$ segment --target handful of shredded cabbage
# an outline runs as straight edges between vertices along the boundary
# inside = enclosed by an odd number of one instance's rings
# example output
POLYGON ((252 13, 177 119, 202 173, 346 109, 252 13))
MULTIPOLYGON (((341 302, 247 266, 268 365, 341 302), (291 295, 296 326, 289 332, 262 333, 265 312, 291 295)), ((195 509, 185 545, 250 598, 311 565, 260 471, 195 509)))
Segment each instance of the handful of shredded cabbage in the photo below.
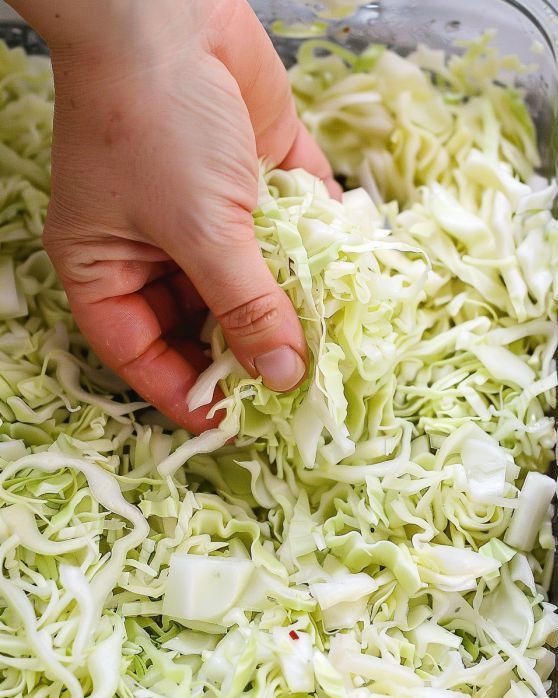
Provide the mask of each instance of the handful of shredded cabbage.
POLYGON ((43 698, 275 697, 362 698, 520 698, 547 695, 558 637, 558 616, 548 598, 555 546, 550 517, 557 483, 545 474, 554 458, 558 287, 558 223, 551 213, 557 185, 540 175, 535 130, 520 92, 501 78, 501 72, 522 69, 513 58, 497 56, 486 37, 450 59, 423 46, 406 59, 375 45, 359 56, 322 42, 305 43, 291 77, 300 115, 352 189, 340 203, 331 199, 321 183, 303 171, 262 173, 255 228, 264 258, 300 314, 312 357, 308 380, 292 393, 278 395, 243 373, 214 324, 206 326, 214 362, 188 396, 191 407, 207 403, 219 382, 227 415, 220 428, 195 438, 168 425, 143 403, 131 402, 123 385, 99 364, 74 325, 63 291, 40 244, 47 203, 53 91, 49 63, 0 47, 0 696, 43 698))

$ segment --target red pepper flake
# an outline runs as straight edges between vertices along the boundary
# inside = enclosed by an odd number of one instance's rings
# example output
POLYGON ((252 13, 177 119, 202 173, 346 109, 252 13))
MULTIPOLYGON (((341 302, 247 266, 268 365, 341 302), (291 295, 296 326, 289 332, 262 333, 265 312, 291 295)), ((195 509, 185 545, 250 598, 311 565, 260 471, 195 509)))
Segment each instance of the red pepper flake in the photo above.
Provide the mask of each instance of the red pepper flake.
POLYGON ((289 633, 289 636, 294 640, 298 640, 299 638, 299 636, 295 630, 291 630, 289 633))

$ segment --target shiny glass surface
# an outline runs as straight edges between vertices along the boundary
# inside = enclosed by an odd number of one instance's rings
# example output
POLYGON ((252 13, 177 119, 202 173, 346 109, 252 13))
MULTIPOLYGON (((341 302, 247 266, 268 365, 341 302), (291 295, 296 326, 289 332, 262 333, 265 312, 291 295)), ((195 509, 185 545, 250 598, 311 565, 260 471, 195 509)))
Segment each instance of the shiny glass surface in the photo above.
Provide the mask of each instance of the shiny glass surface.
MULTIPOLYGON (((549 174, 558 170, 558 0, 379 0, 366 4, 355 14, 347 19, 330 23, 327 37, 354 50, 362 49, 372 42, 383 43, 405 55, 420 43, 452 52, 456 40, 476 38, 486 30, 496 30, 494 42, 503 52, 517 54, 525 64, 537 63, 537 71, 521 77, 520 84, 526 91, 530 109, 537 123, 544 170, 549 174)), ((275 20, 280 19, 287 23, 310 21, 315 17, 312 8, 320 0, 251 0, 251 4, 264 24, 269 28, 275 20)), ((272 37, 279 52, 287 65, 292 65, 300 40, 272 37)))
MULTIPOLYGON (((558 175, 558 0, 380 0, 364 5, 353 17, 329 23, 328 38, 355 50, 359 50, 374 42, 385 44, 404 55, 420 43, 425 43, 432 47, 452 51, 456 40, 474 39, 487 30, 496 30, 495 43, 503 52, 517 54, 525 64, 537 63, 537 70, 521 77, 520 84, 525 90, 530 108, 537 125, 544 172, 548 175, 558 175)), ((249 0, 268 31, 274 21, 279 19, 287 23, 310 21, 314 18, 312 6, 319 5, 319 0, 249 0)), ((30 53, 47 53, 46 47, 34 31, 19 21, 12 11, 0 0, 0 37, 13 46, 24 46, 30 53)), ((300 40, 271 36, 287 67, 293 63, 300 40)), ((558 604, 558 566, 551 592, 553 602, 558 604)), ((558 668, 554 676, 553 698, 558 698, 558 668)))

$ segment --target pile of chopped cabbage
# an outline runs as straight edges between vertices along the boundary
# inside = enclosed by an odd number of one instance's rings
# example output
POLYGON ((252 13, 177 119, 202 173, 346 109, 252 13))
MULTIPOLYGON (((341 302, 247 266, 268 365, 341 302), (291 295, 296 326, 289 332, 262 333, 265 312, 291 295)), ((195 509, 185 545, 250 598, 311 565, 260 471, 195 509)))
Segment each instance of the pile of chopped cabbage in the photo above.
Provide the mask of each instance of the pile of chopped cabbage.
POLYGON ((558 287, 558 224, 551 211, 557 185, 533 173, 538 162, 534 130, 519 93, 494 78, 512 59, 498 59, 483 41, 451 61, 422 48, 408 61, 373 46, 361 58, 337 49, 324 57, 307 44, 291 77, 301 113, 348 184, 366 187, 346 193, 342 204, 331 200, 321 183, 302 171, 263 174, 255 226, 265 260, 299 311, 313 359, 308 378, 298 390, 279 396, 244 374, 211 321, 205 328, 215 361, 188 396, 191 405, 205 404, 218 381, 225 392, 223 426, 197 438, 166 428, 163 419, 127 394, 120 382, 100 365, 77 330, 40 240, 48 197, 52 86, 48 63, 0 48, 0 695, 40 698, 276 697, 361 698, 545 697, 558 641, 558 616, 547 598, 554 553, 550 514, 556 483, 544 473, 553 459, 556 440, 552 412, 555 406, 558 287))

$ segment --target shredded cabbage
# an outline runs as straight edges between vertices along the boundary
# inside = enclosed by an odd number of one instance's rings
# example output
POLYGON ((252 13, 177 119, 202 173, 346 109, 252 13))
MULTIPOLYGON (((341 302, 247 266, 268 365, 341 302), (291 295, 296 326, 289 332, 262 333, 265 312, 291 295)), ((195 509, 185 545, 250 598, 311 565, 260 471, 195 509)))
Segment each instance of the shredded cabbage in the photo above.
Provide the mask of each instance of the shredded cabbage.
POLYGON ((422 47, 407 61, 374 46, 357 57, 340 48, 316 58, 316 44, 306 44, 292 77, 300 109, 341 174, 366 188, 347 192, 342 203, 331 200, 322 184, 303 171, 262 173, 255 229, 265 260, 300 314, 312 357, 308 380, 297 390, 279 396, 242 372, 213 321, 206 324, 214 362, 189 395, 190 405, 205 405, 219 382, 227 415, 221 427, 196 438, 168 428, 160 416, 131 399, 121 382, 101 366, 77 331, 64 295, 39 240, 47 206, 53 93, 49 63, 0 47, 0 696, 156 698, 170 696, 368 698, 518 698, 547 695, 558 638, 558 616, 547 596, 555 551, 550 518, 556 484, 546 473, 557 443, 551 412, 555 407, 558 279, 558 224, 551 213, 557 185, 533 174, 538 162, 534 129, 520 95, 495 80, 500 69, 514 67, 512 59, 499 59, 483 40, 451 60, 422 47))
POLYGON ((297 64, 291 69, 291 83, 302 120, 324 149, 336 172, 346 177, 348 186, 364 186, 374 199, 377 192, 386 201, 394 199, 406 204, 418 198, 420 186, 437 182, 461 195, 464 205, 474 211, 478 206, 467 189, 462 191, 462 174, 476 169, 476 162, 464 163, 475 148, 501 172, 501 166, 511 166, 522 182, 500 173, 478 173, 492 189, 502 177, 520 193, 539 163, 534 127, 521 93, 506 75, 527 71, 514 56, 500 56, 490 44, 493 34, 487 33, 480 41, 462 42, 465 51, 447 60, 443 52, 421 45, 405 59, 380 45, 371 46, 359 56, 323 40, 308 41, 301 46, 297 64))

